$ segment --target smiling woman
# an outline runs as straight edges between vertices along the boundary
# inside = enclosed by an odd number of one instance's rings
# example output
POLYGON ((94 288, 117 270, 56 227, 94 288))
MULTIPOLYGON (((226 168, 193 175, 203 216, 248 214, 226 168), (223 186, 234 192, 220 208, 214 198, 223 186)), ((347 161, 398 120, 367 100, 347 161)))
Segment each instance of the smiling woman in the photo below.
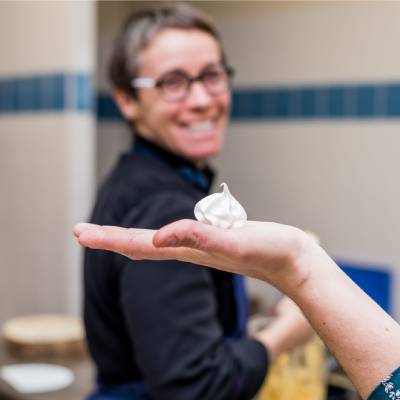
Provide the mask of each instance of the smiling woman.
MULTIPOLYGON (((106 252, 87 249, 85 254, 84 277, 84 317, 89 347, 98 371, 98 386, 91 399, 126 398, 225 400, 252 398, 263 383, 269 361, 291 346, 306 339, 312 330, 293 302, 284 302, 276 322, 253 339, 246 335, 247 306, 243 278, 234 274, 197 267, 189 262, 132 260, 106 252)), ((135 140, 130 152, 123 155, 100 190, 90 221, 99 224, 154 229, 180 218, 192 218, 194 205, 208 193, 212 184, 213 172, 207 164, 209 158, 217 155, 222 148, 231 105, 230 80, 232 73, 222 48, 218 33, 209 18, 194 8, 182 4, 141 11, 128 19, 117 38, 110 64, 110 79, 113 86, 113 96, 122 114, 132 129, 135 140)))

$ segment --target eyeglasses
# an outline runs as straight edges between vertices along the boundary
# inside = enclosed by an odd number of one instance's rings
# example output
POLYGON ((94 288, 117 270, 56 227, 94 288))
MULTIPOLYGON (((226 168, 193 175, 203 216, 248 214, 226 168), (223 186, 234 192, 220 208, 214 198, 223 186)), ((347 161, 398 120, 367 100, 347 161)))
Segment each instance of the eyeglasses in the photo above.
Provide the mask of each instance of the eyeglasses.
POLYGON ((155 88, 159 89, 163 99, 169 102, 178 102, 182 101, 188 96, 191 87, 194 82, 201 82, 210 95, 217 95, 230 91, 231 81, 234 74, 234 70, 227 66, 219 65, 207 68, 195 77, 190 77, 183 72, 179 71, 170 72, 157 80, 150 78, 135 78, 131 81, 132 87, 138 89, 155 88))

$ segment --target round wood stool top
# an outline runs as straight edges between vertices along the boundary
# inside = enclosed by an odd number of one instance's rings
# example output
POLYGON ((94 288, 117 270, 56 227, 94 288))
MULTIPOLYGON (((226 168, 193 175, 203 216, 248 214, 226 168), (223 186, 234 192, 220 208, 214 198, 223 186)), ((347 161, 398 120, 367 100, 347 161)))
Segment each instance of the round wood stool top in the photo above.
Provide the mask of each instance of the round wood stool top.
POLYGON ((2 328, 2 334, 8 349, 12 354, 25 357, 36 357, 59 356, 80 355, 84 353, 85 343, 83 326, 80 319, 72 316, 47 314, 45 315, 37 315, 18 317, 7 321, 2 328))

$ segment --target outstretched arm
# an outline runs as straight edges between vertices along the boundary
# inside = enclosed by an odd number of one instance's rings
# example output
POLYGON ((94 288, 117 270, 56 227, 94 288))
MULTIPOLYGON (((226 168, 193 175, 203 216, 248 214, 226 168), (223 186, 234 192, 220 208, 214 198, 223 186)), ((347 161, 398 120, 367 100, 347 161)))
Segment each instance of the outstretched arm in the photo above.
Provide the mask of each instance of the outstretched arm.
POLYGON ((267 281, 285 293, 297 303, 316 330, 346 371, 363 398, 367 398, 376 385, 400 364, 400 326, 375 303, 342 272, 328 255, 307 234, 296 228, 279 224, 260 222, 249 222, 242 228, 224 230, 190 220, 184 220, 169 225, 156 232, 81 224, 75 228, 75 233, 82 245, 94 248, 102 248, 118 252, 131 258, 165 259, 174 258, 247 275, 267 281))

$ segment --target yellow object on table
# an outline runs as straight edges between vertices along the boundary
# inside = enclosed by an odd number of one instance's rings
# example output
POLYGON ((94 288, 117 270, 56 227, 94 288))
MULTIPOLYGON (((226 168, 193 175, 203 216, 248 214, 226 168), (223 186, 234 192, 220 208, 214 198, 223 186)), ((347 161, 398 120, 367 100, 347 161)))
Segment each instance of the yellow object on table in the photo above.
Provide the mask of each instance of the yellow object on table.
POLYGON ((270 367, 267 378, 257 398, 259 400, 324 400, 326 397, 326 376, 324 363, 325 357, 325 347, 319 338, 315 337, 305 345, 283 354, 278 357, 270 367))

